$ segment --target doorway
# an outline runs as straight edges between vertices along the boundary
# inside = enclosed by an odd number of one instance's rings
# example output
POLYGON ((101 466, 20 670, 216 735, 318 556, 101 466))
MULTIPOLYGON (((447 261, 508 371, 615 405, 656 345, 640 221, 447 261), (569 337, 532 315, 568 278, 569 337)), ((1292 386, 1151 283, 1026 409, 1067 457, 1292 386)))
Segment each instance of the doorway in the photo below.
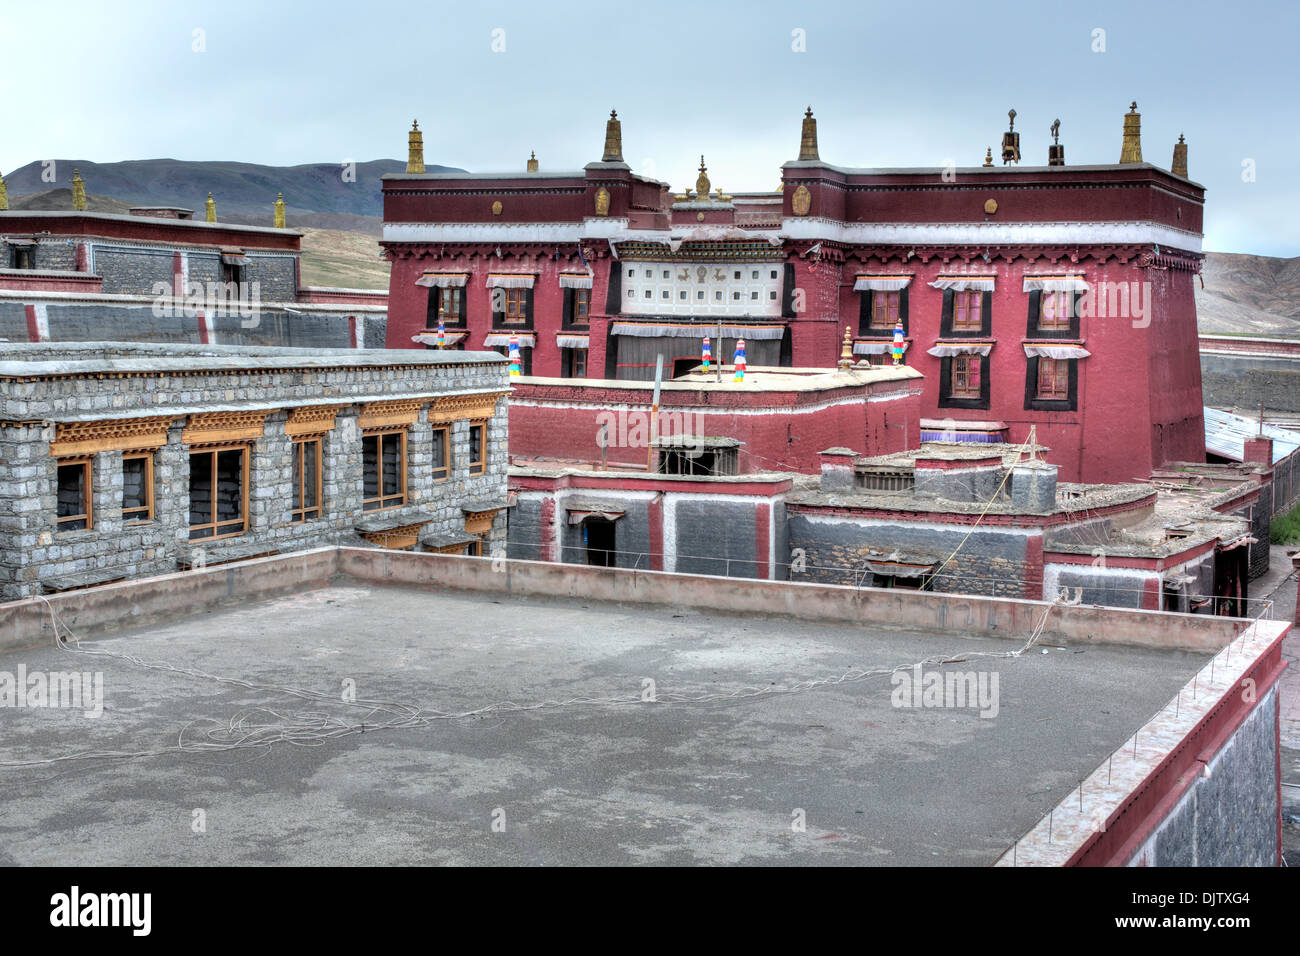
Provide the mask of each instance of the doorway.
POLYGON ((615 522, 608 519, 594 516, 585 519, 583 523, 583 535, 587 562, 589 566, 612 567, 616 565, 616 551, 615 522))

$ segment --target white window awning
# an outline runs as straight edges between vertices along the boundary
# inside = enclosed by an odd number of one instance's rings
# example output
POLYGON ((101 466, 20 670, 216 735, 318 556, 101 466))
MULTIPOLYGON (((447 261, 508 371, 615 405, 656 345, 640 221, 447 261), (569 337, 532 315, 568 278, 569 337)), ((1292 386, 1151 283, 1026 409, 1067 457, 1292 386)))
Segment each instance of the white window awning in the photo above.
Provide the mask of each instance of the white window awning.
POLYGON ((995 276, 969 276, 953 275, 947 276, 941 275, 935 280, 929 283, 931 287, 942 290, 965 291, 992 291, 995 286, 995 276))
POLYGON ((585 349, 589 348, 589 335, 567 334, 557 334, 557 347, 564 348, 570 348, 585 349))
MULTIPOLYGON (((428 332, 426 331, 410 337, 412 341, 418 343, 437 347, 438 343, 438 334, 436 332, 428 332)), ((446 331, 444 334, 444 345, 450 346, 457 344, 466 337, 467 332, 456 332, 446 331)))
POLYGON ((854 291, 898 291, 908 287, 913 277, 910 275, 857 275, 855 279, 854 291))
POLYGON ((524 288, 529 289, 533 288, 535 276, 531 274, 513 274, 491 273, 487 276, 486 288, 524 288))
POLYGON ((1067 291, 1086 291, 1090 285, 1082 275, 1058 275, 1054 276, 1025 276, 1023 280, 1023 292, 1044 291, 1050 292, 1067 291))
MULTIPOLYGON (((892 340, 883 339, 878 341, 856 341, 853 346, 853 353, 860 355, 892 354, 893 345, 892 340)), ((905 341, 902 346, 904 353, 908 348, 910 343, 905 341)))
POLYGON ((533 334, 511 333, 493 333, 486 336, 483 343, 484 347, 492 348, 496 347, 509 346, 512 336, 517 339, 517 344, 522 348, 532 348, 535 344, 535 338, 533 334))
POLYGON ((1060 360, 1080 359, 1090 357, 1090 353, 1083 346, 1075 344, 1058 344, 1027 343, 1023 345, 1026 357, 1045 357, 1060 360))
POLYGON ((972 355, 989 356, 994 343, 984 342, 940 342, 926 351, 931 355, 937 357, 951 357, 959 355, 972 355))
POLYGON ((559 285, 562 288, 575 289, 591 289, 593 286, 593 280, 591 274, 561 273, 559 277, 559 285))
POLYGON ((416 281, 416 286, 443 288, 460 288, 466 285, 468 278, 468 273, 458 272, 425 272, 416 281))

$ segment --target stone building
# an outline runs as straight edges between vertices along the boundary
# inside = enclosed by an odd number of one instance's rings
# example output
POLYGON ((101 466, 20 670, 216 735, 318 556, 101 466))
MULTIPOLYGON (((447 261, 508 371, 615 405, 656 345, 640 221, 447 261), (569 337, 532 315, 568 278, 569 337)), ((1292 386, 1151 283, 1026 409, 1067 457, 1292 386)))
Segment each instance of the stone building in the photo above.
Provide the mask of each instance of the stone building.
POLYGON ((0 355, 0 599, 9 599, 347 541, 397 549, 486 554, 505 548, 507 364, 492 353, 432 353, 207 346, 134 345, 103 342, 8 346, 0 355))
POLYGON ((108 341, 339 348, 382 347, 385 339, 386 291, 304 287, 300 281, 301 233, 283 226, 258 226, 195 220, 186 209, 139 207, 127 215, 76 211, 0 211, 0 339, 11 341, 108 341))

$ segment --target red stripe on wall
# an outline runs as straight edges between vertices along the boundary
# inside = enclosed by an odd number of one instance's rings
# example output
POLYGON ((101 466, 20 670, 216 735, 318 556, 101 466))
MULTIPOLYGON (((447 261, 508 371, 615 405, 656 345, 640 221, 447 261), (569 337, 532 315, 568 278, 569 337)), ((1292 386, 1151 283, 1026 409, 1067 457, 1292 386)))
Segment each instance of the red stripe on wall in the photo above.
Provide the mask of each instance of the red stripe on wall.
POLYGON ((770 574, 769 559, 768 555, 770 543, 772 508, 770 503, 764 502, 759 504, 755 510, 756 515, 755 544, 758 569, 758 579, 763 580, 769 579, 770 574))
POLYGON ((37 322, 35 306, 30 304, 25 306, 25 312, 29 342, 40 342, 40 337, 39 330, 37 322))
POLYGON ((350 341, 350 348, 358 348, 357 337, 357 321, 356 316, 349 315, 348 317, 350 341))
POLYGON ((663 562, 664 545, 663 540, 662 507, 663 494, 661 493, 650 500, 648 507, 650 561, 651 570, 664 571, 663 562))
POLYGON ((206 317, 203 311, 199 311, 197 315, 199 340, 200 344, 210 344, 206 317))

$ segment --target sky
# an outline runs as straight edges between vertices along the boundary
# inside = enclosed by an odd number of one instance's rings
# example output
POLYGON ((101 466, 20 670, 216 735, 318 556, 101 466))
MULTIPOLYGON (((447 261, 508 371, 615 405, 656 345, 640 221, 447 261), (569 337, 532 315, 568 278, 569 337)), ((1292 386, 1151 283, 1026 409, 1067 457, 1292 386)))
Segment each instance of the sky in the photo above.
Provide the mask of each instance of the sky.
POLYGON ((485 172, 521 168, 533 149, 544 169, 574 169, 599 158, 610 108, 623 120, 624 159, 637 171, 681 187, 693 182, 703 153, 714 185, 728 192, 776 188, 781 163, 797 156, 802 113, 811 104, 818 119, 821 159, 841 166, 979 166, 987 146, 997 151, 1013 107, 1025 164, 1045 164, 1051 122, 1059 117, 1067 164, 1111 163, 1119 158, 1123 114, 1134 99, 1140 105, 1144 159, 1167 168, 1179 133, 1188 139, 1190 177, 1207 187, 1205 245, 1208 250, 1300 257, 1300 126, 1295 120, 1300 84, 1293 39, 1300 33, 1300 5, 1276 3, 838 2, 587 2, 365 3, 354 0, 88 3, 65 1, 0 6, 8 91, 0 101, 0 173, 45 158, 115 161, 164 157, 287 165, 406 157, 406 134, 414 117, 425 131, 425 161, 485 172), (14 78, 23 78, 24 96, 12 95, 14 78))

